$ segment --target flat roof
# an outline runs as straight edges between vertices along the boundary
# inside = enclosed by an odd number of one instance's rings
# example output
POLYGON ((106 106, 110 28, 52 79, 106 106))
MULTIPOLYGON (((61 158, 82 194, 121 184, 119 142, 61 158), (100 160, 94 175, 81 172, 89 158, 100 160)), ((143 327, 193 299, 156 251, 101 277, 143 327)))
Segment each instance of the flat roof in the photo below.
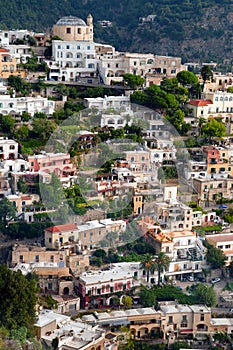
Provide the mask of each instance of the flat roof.
POLYGON ((212 235, 207 235, 206 238, 207 240, 211 239, 209 240, 216 242, 214 243, 224 242, 233 241, 233 234, 232 232, 230 233, 224 233, 212 235))
POLYGON ((140 262, 124 262, 122 263, 117 263, 111 266, 108 270, 90 271, 85 272, 80 275, 80 281, 85 283, 88 285, 100 283, 111 282, 109 281, 114 280, 126 278, 131 278, 134 276, 134 272, 139 270, 140 262))

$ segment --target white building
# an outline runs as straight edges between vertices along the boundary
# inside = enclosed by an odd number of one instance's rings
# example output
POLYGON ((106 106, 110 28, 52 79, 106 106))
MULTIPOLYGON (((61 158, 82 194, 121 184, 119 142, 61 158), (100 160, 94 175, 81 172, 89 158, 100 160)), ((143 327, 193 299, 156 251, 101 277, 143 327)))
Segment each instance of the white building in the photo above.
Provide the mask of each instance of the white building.
MULTIPOLYGON (((115 295, 114 293, 122 291, 129 290, 134 287, 140 285, 146 278, 146 272, 140 268, 140 262, 124 262, 122 263, 116 263, 112 265, 107 269, 99 271, 89 271, 82 273, 76 283, 77 283, 78 290, 83 302, 83 307, 88 307, 90 301, 90 297, 93 296, 100 297, 104 298, 103 303, 105 304, 109 304, 110 300, 109 294, 115 295)), ((150 275, 154 277, 153 278, 152 282, 156 283, 155 278, 153 274, 150 275)))
POLYGON ((9 32, 5 30, 1 30, 0 33, 0 46, 10 45, 9 44, 9 32))
POLYGON ((96 57, 95 46, 93 42, 89 41, 64 41, 54 40, 52 43, 52 53, 54 62, 49 62, 50 70, 50 78, 55 80, 66 81, 75 81, 77 82, 82 81, 83 78, 92 78, 96 77, 97 65, 97 61, 96 57), (58 70, 56 72, 52 70, 58 70))
POLYGON ((36 112, 42 112, 48 115, 52 115, 54 113, 55 109, 55 102, 48 99, 40 96, 34 97, 10 97, 10 95, 0 95, 0 114, 6 115, 10 114, 17 115, 21 115, 24 111, 29 113, 33 116, 36 112))
POLYGON ((126 96, 122 95, 123 96, 104 96, 104 98, 100 97, 94 98, 84 98, 84 105, 88 108, 97 108, 98 110, 113 109, 125 111, 131 111, 131 107, 130 96, 126 96))
POLYGON ((117 114, 112 113, 110 114, 102 114, 101 117, 101 127, 103 127, 107 126, 107 127, 115 129, 115 130, 118 129, 122 128, 126 126, 126 124, 131 125, 132 123, 132 119, 130 116, 132 113, 125 115, 125 113, 121 113, 117 114))
POLYGON ((26 45, 7 45, 7 44, 3 46, 8 50, 9 50, 10 54, 17 59, 17 63, 19 64, 21 63, 25 63, 27 62, 27 58, 32 57, 32 51, 30 46, 26 45))
POLYGON ((16 141, 8 139, 9 138, 0 137, 0 159, 1 161, 6 160, 14 160, 18 158, 18 144, 16 141))
MULTIPOLYGON (((53 339, 58 338, 59 340, 58 350, 69 350, 73 349, 88 350, 95 349, 104 350, 105 336, 105 331, 97 326, 93 326, 79 320, 72 321, 70 317, 56 313, 50 310, 41 310, 38 315, 36 322, 34 326, 36 330, 36 335, 38 339, 43 339, 44 344, 50 348, 52 344, 53 339)), ((118 348, 112 348, 112 350, 116 350, 118 348)))

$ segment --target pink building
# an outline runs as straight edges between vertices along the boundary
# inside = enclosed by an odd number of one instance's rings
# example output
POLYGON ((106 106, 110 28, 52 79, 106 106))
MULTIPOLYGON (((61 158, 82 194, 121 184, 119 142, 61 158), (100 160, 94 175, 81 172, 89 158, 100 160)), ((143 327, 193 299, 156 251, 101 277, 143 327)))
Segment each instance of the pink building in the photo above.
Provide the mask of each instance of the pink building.
POLYGON ((70 161, 70 156, 69 154, 61 153, 45 153, 43 154, 36 155, 30 156, 28 157, 29 167, 31 172, 55 173, 57 176, 61 181, 61 182, 65 182, 71 178, 76 176, 76 169, 74 165, 70 161))

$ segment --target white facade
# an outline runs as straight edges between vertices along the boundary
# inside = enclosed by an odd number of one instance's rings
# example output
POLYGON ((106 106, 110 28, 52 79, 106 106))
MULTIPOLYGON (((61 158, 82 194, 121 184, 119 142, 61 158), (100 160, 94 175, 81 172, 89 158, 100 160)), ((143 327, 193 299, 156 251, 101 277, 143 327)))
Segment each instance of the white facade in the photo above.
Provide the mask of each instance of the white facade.
POLYGON ((233 112, 233 93, 230 93, 219 91, 215 92, 207 92, 202 94, 202 98, 209 100, 210 100, 213 102, 213 106, 210 106, 210 113, 216 113, 223 112, 227 113, 229 112, 233 112))
POLYGON ((55 102, 48 99, 40 96, 34 97, 10 97, 10 95, 0 95, 0 113, 4 115, 11 114, 19 114, 21 115, 24 111, 29 113, 33 116, 36 112, 42 112, 48 115, 52 115, 54 113, 55 109, 55 102))
POLYGON ((68 81, 79 81, 82 76, 96 77, 97 63, 95 48, 94 43, 90 41, 64 41, 54 40, 52 43, 52 53, 54 61, 49 64, 52 69, 50 73, 50 78, 55 80, 68 81), (57 68, 57 72, 55 72, 55 68, 57 68))
POLYGON ((7 31, 0 31, 0 46, 10 45, 9 44, 9 32, 7 31))
POLYGON ((13 160, 18 158, 18 144, 16 141, 1 137, 0 140, 0 160, 4 160, 9 159, 13 160))
POLYGON ((27 45, 7 45, 7 44, 3 46, 8 50, 9 50, 10 54, 17 59, 17 63, 19 64, 21 63, 25 63, 27 62, 27 58, 32 57, 32 54, 31 47, 27 45))
POLYGON ((203 162, 190 161, 189 163, 189 167, 186 167, 185 170, 185 175, 187 180, 188 180, 201 177, 204 178, 208 177, 207 176, 207 166, 206 162, 202 161, 203 162))
POLYGON ((84 105, 88 108, 96 108, 102 110, 111 108, 115 109, 119 109, 125 111, 131 111, 131 107, 130 96, 126 96, 122 95, 123 96, 104 96, 104 98, 100 97, 94 98, 84 98, 84 105))
POLYGON ((115 114, 111 113, 112 114, 102 114, 101 117, 101 127, 107 126, 107 127, 111 128, 118 129, 122 128, 126 126, 126 124, 131 125, 132 123, 132 119, 130 119, 130 115, 128 113, 128 119, 123 113, 119 114, 115 114))

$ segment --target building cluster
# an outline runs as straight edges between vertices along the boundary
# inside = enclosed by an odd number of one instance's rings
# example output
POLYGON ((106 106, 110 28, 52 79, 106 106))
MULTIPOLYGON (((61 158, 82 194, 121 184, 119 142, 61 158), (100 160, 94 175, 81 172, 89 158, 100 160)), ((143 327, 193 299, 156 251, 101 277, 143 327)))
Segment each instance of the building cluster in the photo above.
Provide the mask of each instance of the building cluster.
MULTIPOLYGON (((43 152, 22 158, 19 144, 12 139, 0 138, 0 198, 6 197, 16 208, 17 219, 30 223, 43 220, 43 215, 60 211, 64 203, 45 206, 38 193, 38 185, 51 184, 56 177, 64 189, 70 188, 83 180, 88 190, 80 187, 84 199, 90 200, 98 213, 89 219, 73 215, 66 224, 45 228, 42 242, 31 245, 15 244, 9 258, 11 268, 24 274, 33 273, 38 276, 38 286, 42 294, 51 294, 57 303, 57 313, 46 310, 39 310, 36 325, 37 335, 47 346, 51 346, 53 339, 59 338, 59 350, 77 349, 94 350, 115 350, 118 346, 118 339, 114 331, 123 326, 128 326, 133 339, 139 339, 158 336, 173 341, 181 336, 192 335, 196 337, 223 331, 230 335, 233 330, 233 322, 229 319, 211 317, 211 310, 204 305, 183 305, 168 302, 160 304, 158 310, 151 308, 141 308, 89 314, 75 321, 62 314, 85 309, 111 307, 119 294, 119 303, 123 306, 123 296, 141 285, 151 286, 167 279, 171 282, 203 278, 203 271, 208 268, 206 257, 207 250, 199 233, 202 227, 220 224, 227 229, 219 234, 206 235, 207 242, 222 250, 227 258, 226 265, 230 265, 233 260, 233 236, 226 224, 211 207, 219 201, 231 200, 233 192, 233 145, 231 137, 225 137, 219 142, 185 151, 179 148, 174 130, 159 112, 131 105, 129 96, 105 96, 83 99, 87 110, 80 118, 75 140, 79 155, 87 170, 79 171, 68 153, 43 152), (126 262, 114 263, 100 267, 90 267, 90 258, 94 249, 105 247, 109 237, 114 237, 110 247, 125 243, 122 236, 132 234, 130 221, 123 219, 126 208, 130 210, 130 219, 135 219, 134 233, 155 248, 156 256, 163 252, 169 259, 168 271, 150 271, 150 276, 140 262, 126 262), (103 166, 97 162, 105 152, 95 154, 99 131, 105 134, 116 133, 125 127, 125 137, 119 141, 112 138, 105 143, 109 148, 111 165, 106 174, 103 166), (143 125, 140 144, 132 138, 126 139, 132 125, 143 125), (164 171, 176 168, 178 181, 164 185, 164 171), (107 214, 122 213, 122 218, 117 220, 109 218, 107 214), (91 171, 88 165, 95 166, 100 165, 101 172, 91 171), (96 121, 95 130, 88 123, 93 116, 96 121), (198 205, 193 207, 193 197, 198 205), (114 151, 119 155, 113 159, 114 151)), ((71 16, 61 18, 53 27, 53 34, 57 39, 52 41, 52 57, 46 61, 48 68, 48 79, 60 82, 74 82, 82 84, 121 84, 126 72, 145 78, 145 87, 159 83, 163 77, 175 77, 177 73, 186 69, 180 58, 138 53, 117 52, 113 46, 94 42, 93 18, 89 14, 86 22, 79 18, 71 16)), ((190 135, 196 135, 200 130, 200 124, 215 118, 224 122, 228 134, 233 134, 233 97, 227 88, 232 87, 232 74, 227 75, 215 74, 212 81, 206 83, 200 99, 192 99, 186 103, 185 121, 191 125, 190 135)), ((27 78, 22 66, 31 55, 30 47, 24 44, 16 45, 15 41, 34 37, 39 48, 45 45, 46 35, 20 31, 0 31, 0 77, 4 80, 13 75, 27 78)), ((55 102, 39 95, 28 97, 15 97, 14 90, 8 95, 5 85, 0 84, 0 114, 5 115, 10 114, 16 117, 26 112, 33 116, 37 113, 44 113, 50 117, 56 109, 55 102)), ((155 15, 140 18, 141 26, 155 21, 155 15)), ((103 21, 99 25, 109 27, 111 22, 103 21)))
POLYGON ((37 337, 43 340, 47 345, 51 345, 52 340, 57 336, 59 339, 59 349, 68 349, 72 346, 76 348, 86 349, 113 350, 118 348, 119 343, 122 343, 122 328, 128 327, 130 336, 135 340, 148 339, 154 339, 157 337, 167 340, 170 346, 177 338, 182 337, 182 339, 189 338, 192 336, 200 341, 207 336, 222 332, 231 335, 233 330, 233 324, 232 319, 226 318, 213 318, 211 315, 211 309, 203 305, 182 305, 175 302, 160 302, 157 311, 152 307, 123 310, 117 310, 109 312, 97 312, 82 316, 82 320, 73 321, 67 316, 61 315, 49 310, 43 310, 38 315, 38 319, 35 325, 37 337))
MULTIPOLYGON (((103 83, 108 85, 116 83, 121 83, 123 79, 122 76, 126 73, 136 74, 142 76, 145 80, 145 84, 148 86, 165 75, 170 76, 174 76, 180 71, 186 69, 181 63, 181 59, 177 57, 160 56, 151 54, 146 54, 123 52, 116 51, 114 47, 110 45, 95 43, 93 40, 94 33, 93 26, 93 18, 89 14, 86 22, 79 18, 71 16, 60 18, 53 28, 53 34, 62 40, 53 40, 52 47, 52 59, 47 62, 50 68, 50 78, 54 80, 63 81, 71 81, 83 83, 103 83)), ((106 22, 106 26, 111 25, 106 22)))

